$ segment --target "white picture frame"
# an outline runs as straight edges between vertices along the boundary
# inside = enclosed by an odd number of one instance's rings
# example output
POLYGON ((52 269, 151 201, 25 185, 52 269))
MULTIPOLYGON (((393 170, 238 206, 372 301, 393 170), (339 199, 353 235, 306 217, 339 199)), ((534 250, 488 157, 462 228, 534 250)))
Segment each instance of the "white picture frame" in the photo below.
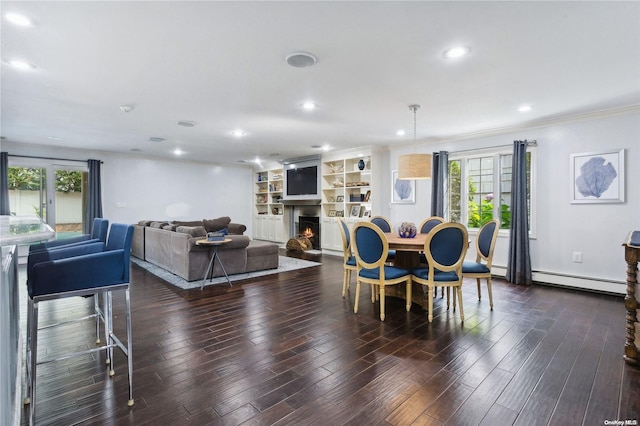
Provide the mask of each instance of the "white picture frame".
POLYGON ((590 153, 570 154, 570 186, 571 190, 570 199, 572 204, 620 203, 625 202, 625 149, 590 153))
POLYGON ((415 203, 415 180, 398 180, 398 171, 394 169, 391 173, 391 202, 398 204, 410 204, 415 203))

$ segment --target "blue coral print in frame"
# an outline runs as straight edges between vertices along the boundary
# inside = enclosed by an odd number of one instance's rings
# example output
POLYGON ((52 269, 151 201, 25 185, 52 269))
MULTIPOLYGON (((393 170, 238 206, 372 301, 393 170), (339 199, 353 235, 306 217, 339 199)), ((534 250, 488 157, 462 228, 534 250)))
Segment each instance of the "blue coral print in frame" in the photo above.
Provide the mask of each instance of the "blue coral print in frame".
POLYGON ((398 180, 398 171, 394 170, 392 173, 392 192, 391 203, 415 203, 415 180, 398 180))
POLYGON ((625 180, 624 169, 624 149, 606 152, 595 153, 571 154, 570 159, 571 181, 571 202, 575 204, 586 203, 617 203, 624 202, 625 191, 624 184, 625 180))

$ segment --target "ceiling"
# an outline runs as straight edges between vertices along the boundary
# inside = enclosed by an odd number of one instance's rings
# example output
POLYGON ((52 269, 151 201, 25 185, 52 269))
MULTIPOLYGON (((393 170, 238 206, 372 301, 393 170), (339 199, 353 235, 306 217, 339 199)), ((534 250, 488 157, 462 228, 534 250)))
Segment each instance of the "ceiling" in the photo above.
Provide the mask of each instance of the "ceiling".
POLYGON ((517 127, 574 115, 640 104, 640 2, 440 2, 326 1, 248 2, 164 1, 110 2, 2 1, 1 135, 4 141, 167 157, 177 148, 184 151, 182 159, 220 163, 280 159, 320 153, 318 145, 337 150, 361 146, 391 147, 412 144, 414 119, 409 104, 421 104, 417 114, 417 138, 421 141, 434 141, 498 129, 517 127), (286 55, 302 50, 318 56, 316 66, 295 69, 285 62, 286 55), (470 54, 457 60, 445 59, 442 52, 456 44, 470 47, 470 54), (33 21, 30 27, 17 27, 4 19, 7 12, 19 12, 33 21), (35 67, 24 71, 13 68, 8 62, 18 57, 35 67), (318 106, 311 112, 300 107, 307 100, 318 106), (247 132, 242 138, 231 135, 234 128, 247 132), (178 126, 180 120, 195 122, 193 127, 178 126), (523 103, 532 106, 529 112, 517 111, 523 103), (121 111, 123 104, 133 108, 130 112, 121 111), (406 136, 395 135, 398 129, 406 130, 406 136), (164 138, 163 142, 151 142, 152 137, 164 138))

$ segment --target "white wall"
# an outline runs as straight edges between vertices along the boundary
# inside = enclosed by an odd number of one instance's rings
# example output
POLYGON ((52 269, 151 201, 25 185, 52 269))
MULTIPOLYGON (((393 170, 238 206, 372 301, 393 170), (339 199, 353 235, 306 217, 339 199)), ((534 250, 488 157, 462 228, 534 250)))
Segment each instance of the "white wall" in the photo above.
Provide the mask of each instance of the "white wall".
MULTIPOLYGON (((530 245, 534 279, 557 284, 621 293, 625 293, 626 267, 622 245, 630 231, 640 229, 640 111, 633 109, 619 114, 572 121, 460 141, 448 141, 419 146, 416 152, 455 151, 486 148, 511 144, 515 140, 537 140, 537 183, 536 234, 530 245), (625 149, 626 161, 626 196, 624 204, 570 204, 570 154, 602 151, 612 149, 625 149), (583 263, 572 262, 572 251, 583 253, 583 263)), ((416 189, 417 197, 415 205, 389 204, 391 221, 396 225, 404 221, 419 222, 430 214, 431 181, 417 181, 416 189)), ((507 267, 508 239, 501 236, 497 242, 493 265, 507 267)), ((413 152, 412 148, 392 150, 390 157, 391 167, 396 168, 398 155, 413 152)), ((390 180, 388 176, 386 185, 390 188, 390 180)))
MULTIPOLYGON (((2 142, 2 150, 8 152, 10 165, 12 161, 11 155, 21 155, 63 158, 74 160, 102 159, 102 186, 103 216, 112 222, 129 223, 136 223, 141 220, 197 220, 228 216, 236 223, 246 224, 247 228, 246 235, 252 235, 252 171, 248 167, 208 164, 177 159, 146 158, 138 154, 129 155, 86 150, 54 148, 42 145, 2 142)), ((26 160, 16 158, 20 163, 26 160)))
POLYGON ((248 236, 252 234, 252 171, 248 168, 205 164, 201 163, 119 156, 114 154, 104 154, 100 158, 103 162, 102 168, 103 214, 113 222, 135 223, 141 220, 197 220, 228 216, 236 223, 246 224, 248 236))

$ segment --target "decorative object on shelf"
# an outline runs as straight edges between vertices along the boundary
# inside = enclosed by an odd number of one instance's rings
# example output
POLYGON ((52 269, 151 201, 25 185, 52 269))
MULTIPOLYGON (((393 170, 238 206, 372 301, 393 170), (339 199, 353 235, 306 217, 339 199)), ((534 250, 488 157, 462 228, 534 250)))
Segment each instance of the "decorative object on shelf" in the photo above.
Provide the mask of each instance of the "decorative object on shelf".
POLYGON ((280 209, 277 207, 273 207, 272 210, 272 214, 275 215, 279 215, 280 213, 280 209))
POLYGON ((358 169, 360 170, 364 170, 365 166, 365 163, 363 159, 360 159, 358 162, 358 169))
POLYGON ((341 173, 344 171, 344 167, 343 163, 339 163, 331 162, 333 163, 329 163, 328 165, 329 169, 330 167, 331 173, 341 173))
POLYGON ((413 111, 414 115, 414 153, 408 154, 400 155, 398 159, 398 175, 397 179, 403 180, 426 179, 431 178, 431 166, 432 158, 430 154, 419 154, 415 152, 416 146, 416 115, 417 111, 421 106, 416 104, 409 106, 409 109, 413 111))
POLYGON ((571 204, 592 203, 620 203, 625 201, 624 149, 600 153, 570 154, 570 160, 572 193, 571 204))
POLYGON ((344 187, 344 179, 341 177, 336 177, 333 183, 333 187, 337 188, 340 187, 344 187))
POLYGON ((367 218, 371 217, 371 210, 365 209, 363 216, 363 217, 367 217, 367 218))
POLYGON ((327 201, 331 203, 336 201, 335 198, 336 197, 330 196, 328 198, 327 196, 327 201))
POLYGON ((328 215, 330 217, 336 217, 336 210, 329 210, 328 215))
POLYGON ((394 170, 392 173, 392 192, 391 203, 415 203, 415 180, 400 180, 398 177, 398 171, 394 170))
POLYGON ((417 228, 415 224, 410 222, 403 222, 399 228, 398 233, 398 235, 402 238, 414 238, 417 234, 417 228))
POLYGON ((350 216, 351 217, 359 217, 360 211, 360 206, 356 205, 355 205, 351 207, 350 216))
POLYGON ((342 210, 338 210, 340 211, 336 211, 336 215, 334 216, 339 217, 343 217, 344 215, 344 211, 342 210))
POLYGON ((369 202, 370 200, 371 192, 369 189, 366 193, 363 201, 365 202, 369 202))
POLYGON ((311 241, 305 237, 299 237, 297 238, 292 238, 287 241, 286 246, 286 250, 290 250, 300 252, 311 249, 312 245, 311 241))
POLYGON ((365 206, 360 206, 359 217, 364 217, 365 211, 366 213, 366 209, 365 206))
POLYGON ((336 202, 344 202, 344 197, 343 195, 339 195, 338 197, 337 195, 336 202))
POLYGON ((349 187, 356 187, 365 186, 369 186, 369 182, 361 181, 357 181, 359 182, 349 182, 344 186, 349 187))

